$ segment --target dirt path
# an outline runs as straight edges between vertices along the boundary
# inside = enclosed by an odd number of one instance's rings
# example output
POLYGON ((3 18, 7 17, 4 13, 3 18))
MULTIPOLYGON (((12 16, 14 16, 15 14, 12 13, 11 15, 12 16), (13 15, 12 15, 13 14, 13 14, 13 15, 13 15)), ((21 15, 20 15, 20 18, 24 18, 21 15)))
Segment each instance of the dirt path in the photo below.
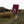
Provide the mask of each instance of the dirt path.
POLYGON ((5 24, 16 24, 16 22, 14 23, 14 21, 13 23, 14 19, 9 19, 5 24))

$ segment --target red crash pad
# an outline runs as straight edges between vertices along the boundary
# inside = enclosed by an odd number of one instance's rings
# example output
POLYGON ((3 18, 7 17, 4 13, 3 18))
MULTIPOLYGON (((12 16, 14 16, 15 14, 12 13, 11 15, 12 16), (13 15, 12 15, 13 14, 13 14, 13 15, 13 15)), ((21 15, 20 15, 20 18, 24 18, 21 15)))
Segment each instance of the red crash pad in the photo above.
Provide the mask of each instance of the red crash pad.
POLYGON ((18 13, 18 11, 19 5, 15 4, 14 4, 12 9, 12 13, 18 13))

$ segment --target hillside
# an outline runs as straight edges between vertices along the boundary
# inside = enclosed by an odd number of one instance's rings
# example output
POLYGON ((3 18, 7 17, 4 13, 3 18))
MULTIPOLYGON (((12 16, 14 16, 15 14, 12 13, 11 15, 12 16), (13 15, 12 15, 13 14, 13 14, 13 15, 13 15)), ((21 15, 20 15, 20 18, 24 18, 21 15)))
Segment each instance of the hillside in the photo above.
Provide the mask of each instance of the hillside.
POLYGON ((0 7, 0 12, 6 12, 10 10, 3 7, 0 7))

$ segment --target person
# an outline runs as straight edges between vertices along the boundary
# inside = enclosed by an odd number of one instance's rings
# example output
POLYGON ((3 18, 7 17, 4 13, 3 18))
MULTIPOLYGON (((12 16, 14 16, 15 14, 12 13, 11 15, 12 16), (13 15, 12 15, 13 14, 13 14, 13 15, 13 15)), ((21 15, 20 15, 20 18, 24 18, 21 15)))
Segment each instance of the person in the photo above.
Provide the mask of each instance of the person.
POLYGON ((18 17, 17 14, 18 16, 17 11, 16 9, 15 17, 15 21, 16 21, 18 17))
POLYGON ((18 16, 17 10, 15 8, 13 13, 15 14, 15 22, 17 20, 18 16))

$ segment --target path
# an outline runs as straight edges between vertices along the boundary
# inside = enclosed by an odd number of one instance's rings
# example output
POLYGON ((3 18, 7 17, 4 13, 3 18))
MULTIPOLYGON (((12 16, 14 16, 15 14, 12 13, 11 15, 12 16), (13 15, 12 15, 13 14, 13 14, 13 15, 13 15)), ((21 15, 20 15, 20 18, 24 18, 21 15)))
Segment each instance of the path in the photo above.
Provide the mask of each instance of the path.
POLYGON ((14 19, 9 19, 5 24, 16 24, 16 22, 14 23, 14 21, 13 23, 14 19))

